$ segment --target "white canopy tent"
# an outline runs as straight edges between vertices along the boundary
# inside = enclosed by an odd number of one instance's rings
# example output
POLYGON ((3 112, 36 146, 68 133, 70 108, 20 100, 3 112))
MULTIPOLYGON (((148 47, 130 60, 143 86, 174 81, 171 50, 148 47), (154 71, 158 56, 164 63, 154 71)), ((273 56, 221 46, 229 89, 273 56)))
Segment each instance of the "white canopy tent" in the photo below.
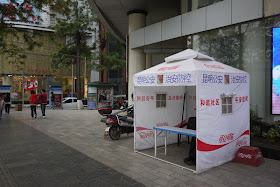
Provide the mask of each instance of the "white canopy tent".
MULTIPOLYGON (((191 117, 196 116, 196 136, 197 140, 196 161, 196 172, 201 172, 229 161, 233 159, 239 147, 250 145, 249 126, 249 95, 250 79, 248 73, 215 61, 214 59, 210 57, 189 49, 165 58, 165 62, 134 75, 134 124, 135 128, 134 139, 134 146, 135 152, 154 147, 154 134, 153 127, 164 126, 179 126, 182 122, 182 115, 185 122, 191 117), (186 99, 184 104, 184 94, 186 99), (183 103, 185 110, 183 113, 183 103)), ((170 134, 168 140, 168 144, 177 143, 177 134, 170 134)), ((157 144, 161 145, 165 144, 163 140, 159 140, 157 144)))

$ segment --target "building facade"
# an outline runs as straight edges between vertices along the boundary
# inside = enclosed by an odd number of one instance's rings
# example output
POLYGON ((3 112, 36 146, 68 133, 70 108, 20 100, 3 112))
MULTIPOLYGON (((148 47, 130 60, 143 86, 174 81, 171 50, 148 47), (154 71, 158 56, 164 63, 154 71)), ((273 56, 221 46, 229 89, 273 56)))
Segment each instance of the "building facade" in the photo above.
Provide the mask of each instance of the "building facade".
POLYGON ((215 60, 248 72, 250 75, 251 90, 250 99, 251 109, 267 121, 275 121, 280 119, 280 114, 272 115, 272 111, 273 93, 272 89, 273 49, 273 28, 280 28, 280 1, 276 0, 177 0, 173 1, 163 0, 154 0, 142 1, 138 0, 128 1, 98 1, 88 0, 102 22, 120 41, 127 44, 128 54, 128 72, 129 96, 133 91, 133 84, 132 77, 136 73, 159 63, 163 62, 165 57, 188 48, 198 51, 215 58, 215 60), (108 7, 114 6, 114 12, 108 7))
MULTIPOLYGON (((23 32, 29 31, 30 32, 39 32, 38 36, 36 36, 35 41, 42 44, 42 46, 38 47, 31 51, 26 50, 25 55, 27 56, 24 60, 24 66, 19 69, 9 62, 9 60, 5 54, 0 55, 0 85, 11 85, 11 92, 13 97, 14 95, 13 101, 22 100, 23 78, 25 83, 24 99, 28 101, 29 92, 27 91, 35 82, 36 88, 33 89, 38 92, 42 89, 49 90, 51 85, 58 85, 62 86, 64 96, 70 95, 72 92, 72 84, 74 95, 76 92, 76 69, 75 65, 69 67, 64 69, 52 69, 51 65, 52 61, 50 55, 56 51, 58 47, 58 42, 66 42, 66 38, 59 38, 54 34, 54 30, 48 28, 56 24, 55 18, 60 15, 51 12, 48 6, 43 7, 44 11, 40 12, 30 5, 27 6, 32 9, 33 15, 28 17, 28 21, 27 23, 17 20, 12 22, 8 17, 4 17, 4 21, 8 22, 23 32), (72 74, 72 68, 73 70, 73 77, 72 74), (41 19, 38 19, 39 15, 41 19)), ((91 72, 89 67, 91 62, 89 59, 81 58, 81 62, 82 94, 82 98, 87 98, 87 83, 90 82, 91 77, 95 79, 94 75, 97 72, 91 72)), ((17 40, 14 36, 9 36, 5 39, 18 45, 26 46, 23 39, 17 40)), ((96 34, 92 33, 87 42, 91 46, 96 40, 96 34)), ((5 0, 0 0, 0 4, 9 3, 5 0)), ((18 32, 19 38, 22 38, 21 32, 18 32)), ((19 3, 22 1, 16 1, 19 3)))
MULTIPOLYGON (((114 93, 114 95, 127 95, 127 90, 126 71, 126 67, 115 70, 104 70, 100 72, 99 73, 99 82, 102 83, 109 83, 113 85, 114 93)), ((126 55, 124 45, 121 43, 113 36, 109 34, 107 28, 101 23, 100 22, 99 28, 100 32, 99 39, 99 50, 106 54, 110 55, 111 54, 117 54, 120 58, 124 59, 126 55)), ((100 58, 98 63, 102 64, 102 60, 100 58)))

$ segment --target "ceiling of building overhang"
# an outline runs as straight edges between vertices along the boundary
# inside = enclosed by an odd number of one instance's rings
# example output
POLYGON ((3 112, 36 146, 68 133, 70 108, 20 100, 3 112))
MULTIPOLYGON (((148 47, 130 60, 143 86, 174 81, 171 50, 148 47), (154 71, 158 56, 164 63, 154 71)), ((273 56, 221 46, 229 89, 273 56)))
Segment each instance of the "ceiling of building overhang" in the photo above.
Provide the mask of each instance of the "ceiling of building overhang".
POLYGON ((128 19, 127 12, 134 10, 138 10, 147 11, 146 24, 147 26, 151 24, 159 22, 178 15, 180 14, 180 0, 88 0, 94 12, 100 20, 109 30, 114 36, 122 42, 125 43, 125 39, 128 32, 128 19))

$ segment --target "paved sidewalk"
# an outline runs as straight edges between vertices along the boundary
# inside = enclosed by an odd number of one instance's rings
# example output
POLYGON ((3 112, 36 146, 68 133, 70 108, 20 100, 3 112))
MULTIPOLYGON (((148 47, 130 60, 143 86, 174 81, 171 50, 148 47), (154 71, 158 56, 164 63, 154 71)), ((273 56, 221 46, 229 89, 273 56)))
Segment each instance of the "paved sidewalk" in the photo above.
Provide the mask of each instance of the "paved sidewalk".
POLYGON ((140 183, 113 169, 81 153, 76 150, 25 124, 20 120, 11 117, 7 115, 0 122, 0 186, 128 186, 145 186, 140 183))
MULTIPOLYGON (((195 174, 190 171, 179 168, 134 152, 133 149, 133 135, 122 135, 120 139, 116 141, 112 141, 108 139, 104 139, 104 134, 105 124, 100 122, 101 117, 96 110, 46 110, 47 119, 42 119, 38 107, 39 119, 31 119, 28 108, 24 108, 24 111, 16 111, 12 110, 10 115, 4 115, 2 121, 0 119, 0 137, 2 142, 2 136, 1 129, 3 125, 3 121, 10 118, 19 120, 23 122, 22 127, 14 124, 6 125, 7 129, 10 125, 14 129, 32 127, 36 133, 29 134, 33 139, 37 138, 36 134, 40 132, 44 134, 45 139, 50 138, 55 142, 61 146, 66 145, 76 150, 73 156, 72 153, 67 154, 68 159, 72 160, 75 154, 82 153, 86 158, 90 158, 91 162, 103 164, 107 167, 117 171, 118 175, 123 174, 123 178, 127 177, 127 181, 134 185, 141 185, 141 183, 147 186, 280 186, 280 175, 279 171, 280 165, 280 161, 265 159, 265 163, 258 167, 253 167, 231 162, 215 168, 200 174, 195 174)), ((45 142, 38 142, 38 147, 50 147, 52 144, 47 141, 45 142)), ((93 173, 89 176, 96 179, 97 173, 93 173)), ((0 151, 6 148, 0 143, 0 151)), ((42 181, 38 179, 37 184, 43 185, 42 181)), ((60 153, 60 149, 56 149, 52 152, 60 153)), ((115 186, 125 186, 127 183, 115 186)), ((17 154, 17 152, 11 152, 11 154, 17 154)), ((3 174, 0 173, 0 177, 3 178, 3 174)), ((7 167, 7 163, 3 160, 4 163, 7 167)), ((15 176, 9 176, 5 178, 13 177, 15 176)), ((105 186, 114 186, 109 184, 105 186)), ((53 168, 46 168, 51 170, 53 168)), ((15 133, 11 131, 11 134, 15 133)), ((58 175, 56 178, 60 178, 58 175)))

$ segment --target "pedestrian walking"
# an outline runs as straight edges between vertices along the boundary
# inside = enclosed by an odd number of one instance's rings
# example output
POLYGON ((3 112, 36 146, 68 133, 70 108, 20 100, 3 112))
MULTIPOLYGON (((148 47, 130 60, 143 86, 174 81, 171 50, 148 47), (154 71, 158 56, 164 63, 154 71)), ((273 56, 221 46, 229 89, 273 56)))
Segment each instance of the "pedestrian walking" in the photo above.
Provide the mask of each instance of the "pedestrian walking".
POLYGON ((55 97, 53 92, 51 92, 51 109, 54 109, 54 105, 55 97))
POLYGON ((32 119, 33 117, 37 118, 37 114, 36 110, 37 104, 37 96, 34 91, 35 90, 31 90, 30 93, 31 93, 30 97, 30 101, 31 115, 32 119))
POLYGON ((4 99, 5 105, 5 110, 6 114, 9 114, 11 104, 11 100, 10 93, 7 93, 4 99))
POLYGON ((46 118, 45 111, 47 103, 47 95, 44 88, 43 90, 42 88, 41 94, 39 96, 39 102, 41 105, 42 117, 45 119, 46 118))
POLYGON ((2 117, 2 112, 4 109, 4 104, 5 106, 4 101, 1 95, 0 96, 0 120, 2 117))

